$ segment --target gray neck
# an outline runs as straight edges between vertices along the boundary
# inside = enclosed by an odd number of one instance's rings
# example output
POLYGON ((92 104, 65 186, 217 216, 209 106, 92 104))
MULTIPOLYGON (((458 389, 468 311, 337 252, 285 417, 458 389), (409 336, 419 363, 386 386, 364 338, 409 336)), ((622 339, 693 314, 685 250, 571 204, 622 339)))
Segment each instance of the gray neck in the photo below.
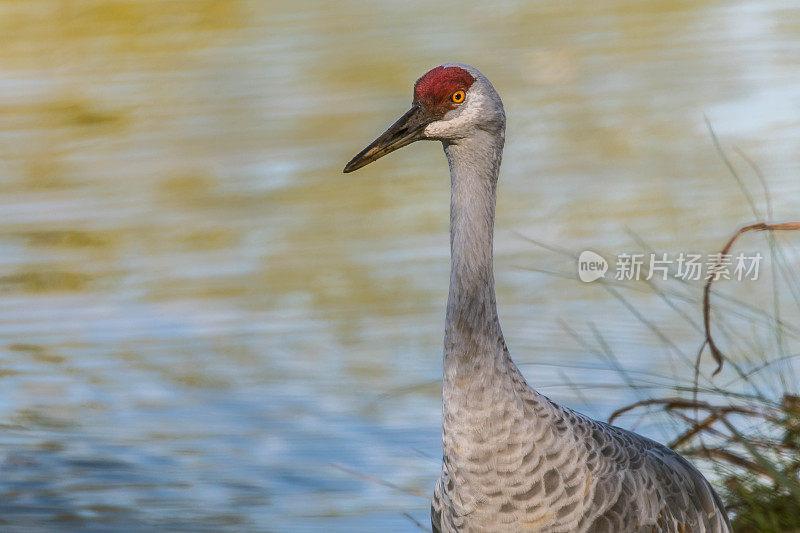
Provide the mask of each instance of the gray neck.
POLYGON ((499 355, 496 348, 504 344, 497 316, 493 271, 493 234, 496 188, 504 140, 503 132, 496 136, 480 130, 472 136, 444 146, 449 163, 451 176, 451 209, 450 226, 451 248, 451 274, 446 319, 445 346, 445 359, 471 360, 499 355))

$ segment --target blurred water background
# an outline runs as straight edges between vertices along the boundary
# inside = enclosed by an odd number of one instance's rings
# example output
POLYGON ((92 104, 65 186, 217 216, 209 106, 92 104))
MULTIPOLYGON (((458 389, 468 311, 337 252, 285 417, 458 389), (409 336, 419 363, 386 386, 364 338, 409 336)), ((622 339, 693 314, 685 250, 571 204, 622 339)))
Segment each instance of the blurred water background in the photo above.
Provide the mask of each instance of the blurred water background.
MULTIPOLYGON (((646 245, 667 252, 718 250, 736 227, 755 218, 742 191, 715 152, 704 119, 706 115, 726 148, 740 147, 762 170, 771 188, 775 220, 793 219, 800 210, 800 13, 794 1, 546 2, 499 1, 475 6, 462 2, 255 1, 27 0, 0 1, 0 526, 5 531, 95 530, 256 531, 416 531, 412 519, 427 523, 428 501, 343 471, 335 465, 428 494, 439 472, 441 344, 448 269, 448 168, 438 143, 418 143, 350 176, 340 174, 344 163, 409 107, 413 80, 438 63, 458 61, 474 64, 490 78, 504 99, 508 118, 507 144, 498 202, 496 269, 499 309, 510 350, 532 384, 558 401, 600 417, 637 396, 602 358, 597 330, 635 380, 657 387, 692 375, 665 352, 664 344, 604 288, 575 281, 573 260, 534 245, 526 237, 575 251, 622 252, 646 245)), ((631 299, 692 357, 702 336, 655 296, 632 291, 631 299)), ((755 304, 771 305, 772 286, 768 280, 720 287, 755 304)), ((763 210, 762 188, 744 160, 730 156, 763 210)), ((626 419, 623 424, 661 438, 652 422, 626 419)), ((752 237, 740 244, 746 250, 763 249, 763 239, 752 237)), ((699 322, 697 301, 686 312, 699 322)))

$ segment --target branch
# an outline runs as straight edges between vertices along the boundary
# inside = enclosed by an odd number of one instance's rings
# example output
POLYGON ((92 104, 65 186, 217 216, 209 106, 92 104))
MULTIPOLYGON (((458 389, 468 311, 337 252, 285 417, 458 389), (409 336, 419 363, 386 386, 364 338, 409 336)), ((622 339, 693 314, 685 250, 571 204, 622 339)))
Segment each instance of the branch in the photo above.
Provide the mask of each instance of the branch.
MULTIPOLYGON (((711 333, 710 324, 710 290, 714 280, 714 276, 710 275, 706 281, 704 288, 703 299, 703 311, 705 334, 705 340, 698 352, 697 365, 694 371, 698 372, 699 367, 700 355, 707 344, 714 359, 718 366, 712 375, 718 374, 721 370, 723 366, 724 357, 715 342, 711 333)), ((740 235, 752 231, 787 231, 800 230, 800 222, 790 222, 774 224, 769 224, 762 222, 757 223, 745 226, 738 230, 730 239, 720 253, 720 258, 712 269, 712 273, 716 271, 721 264, 722 256, 727 255, 735 242, 740 235)))

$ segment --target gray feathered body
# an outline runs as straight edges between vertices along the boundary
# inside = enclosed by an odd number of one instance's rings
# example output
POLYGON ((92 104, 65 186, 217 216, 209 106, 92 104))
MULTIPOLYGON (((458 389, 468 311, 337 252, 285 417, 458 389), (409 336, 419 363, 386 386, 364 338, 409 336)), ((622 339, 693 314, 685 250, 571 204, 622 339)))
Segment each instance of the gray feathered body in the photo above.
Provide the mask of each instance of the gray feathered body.
POLYGON ((476 77, 465 105, 426 130, 429 137, 442 139, 451 170, 451 270, 444 349, 443 410, 443 465, 432 503, 432 521, 434 532, 463 532, 664 532, 723 533, 732 531, 720 500, 704 477, 682 457, 658 443, 622 429, 605 424, 558 405, 530 388, 509 356, 497 317, 492 260, 492 246, 496 186, 504 141, 505 117, 499 96, 488 81, 474 68, 461 65, 476 77))
POLYGON ((655 442, 633 433, 594 420, 555 404, 529 387, 505 353, 491 364, 496 368, 485 368, 482 379, 450 383, 446 388, 443 435, 445 449, 441 476, 435 489, 432 510, 434 532, 605 532, 609 533, 660 532, 724 533, 731 530, 719 499, 703 476, 678 454, 655 442))

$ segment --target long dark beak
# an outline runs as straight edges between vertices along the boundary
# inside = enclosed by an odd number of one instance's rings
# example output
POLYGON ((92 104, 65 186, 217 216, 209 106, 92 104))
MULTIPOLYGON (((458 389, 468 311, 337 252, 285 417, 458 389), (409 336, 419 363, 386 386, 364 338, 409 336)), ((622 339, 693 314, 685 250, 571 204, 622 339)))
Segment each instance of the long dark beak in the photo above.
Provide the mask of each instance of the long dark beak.
POLYGON ((415 105, 381 135, 351 160, 344 168, 343 172, 347 173, 355 171, 384 156, 415 141, 422 139, 424 128, 433 120, 419 105, 415 105))

